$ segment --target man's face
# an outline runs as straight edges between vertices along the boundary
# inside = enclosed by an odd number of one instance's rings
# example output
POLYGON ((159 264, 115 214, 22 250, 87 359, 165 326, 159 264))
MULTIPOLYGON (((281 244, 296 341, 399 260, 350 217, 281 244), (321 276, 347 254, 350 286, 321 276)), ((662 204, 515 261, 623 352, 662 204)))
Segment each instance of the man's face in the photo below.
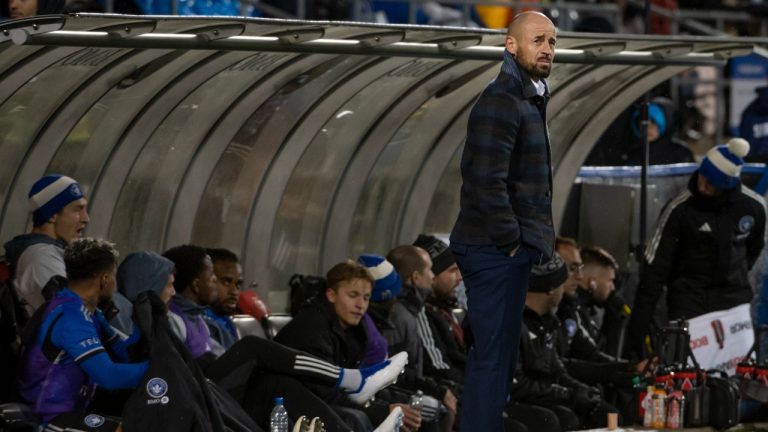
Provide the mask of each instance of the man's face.
POLYGON ((175 294, 175 290, 174 285, 175 277, 173 273, 169 274, 169 275, 164 288, 160 295, 161 300, 167 305, 170 301, 170 300, 175 294))
POLYGON ((512 35, 508 35, 506 41, 506 48, 514 55, 520 67, 533 79, 537 81, 550 75, 555 54, 555 47, 557 40, 556 29, 550 20, 543 15, 533 14, 526 18, 520 26, 512 35))
POLYGON ((216 301, 217 295, 217 281, 213 269, 213 265, 210 257, 206 255, 204 262, 204 269, 193 282, 196 288, 196 302, 204 307, 216 301))
POLYGON ((577 289, 583 278, 583 269, 584 267, 579 249, 570 245, 562 245, 557 248, 557 252, 561 255, 566 264, 568 271, 568 278, 563 285, 564 290, 564 294, 570 296, 575 295, 577 289))
POLYGON ((8 4, 10 17, 12 19, 22 18, 35 16, 37 13, 38 0, 9 0, 8 4))
POLYGON ((88 201, 84 198, 73 201, 68 204, 52 217, 55 236, 70 245, 78 238, 82 237, 83 232, 89 222, 89 216, 87 210, 87 205, 88 201))
POLYGON ((211 305, 214 312, 224 315, 232 315, 236 313, 239 296, 243 281, 241 264, 234 262, 218 260, 213 263, 214 271, 216 277, 218 290, 218 299, 211 305))
POLYGON ((720 195, 722 192, 722 190, 714 186, 710 183, 708 181, 700 172, 697 177, 697 188, 700 194, 709 197, 714 197, 720 195))
POLYGON ((117 266, 116 264, 107 272, 103 273, 100 277, 100 286, 98 303, 104 302, 112 299, 115 290, 116 284, 116 280, 117 266))
POLYGON ((435 277, 432 285, 434 293, 439 297, 452 299, 456 297, 456 288, 463 279, 458 267, 457 264, 454 263, 435 277))
POLYGON ((647 137, 649 142, 653 142, 657 140, 660 136, 660 133, 658 125, 653 121, 652 120, 648 122, 647 133, 646 131, 647 137))
POLYGON ((368 307, 371 295, 372 287, 369 281, 362 279, 354 279, 346 281, 342 281, 335 289, 329 288, 326 291, 326 296, 329 302, 333 304, 335 312, 338 318, 342 328, 357 326, 360 322, 368 307))
POLYGON ((549 300, 548 304, 549 310, 551 314, 556 314, 559 305, 561 301, 564 294, 564 286, 563 284, 549 293, 549 300))
POLYGON ((588 278, 593 291, 592 296, 595 301, 599 303, 605 302, 609 296, 615 289, 614 280, 615 282, 615 270, 610 267, 601 267, 597 266, 590 270, 588 278))
POLYGON ((431 269, 433 263, 429 254, 429 253, 422 249, 419 249, 419 254, 421 255, 424 267, 419 271, 415 271, 411 276, 411 282, 415 288, 424 289, 432 289, 433 284, 435 277, 431 269))

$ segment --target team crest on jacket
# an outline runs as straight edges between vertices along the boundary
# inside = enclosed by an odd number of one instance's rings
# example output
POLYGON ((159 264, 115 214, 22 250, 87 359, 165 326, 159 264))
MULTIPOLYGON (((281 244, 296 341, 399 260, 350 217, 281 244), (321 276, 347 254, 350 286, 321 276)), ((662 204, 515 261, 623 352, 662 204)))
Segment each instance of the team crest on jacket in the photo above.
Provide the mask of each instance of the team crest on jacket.
POLYGON ((93 428, 97 428, 101 426, 105 423, 105 418, 99 415, 95 414, 88 414, 84 419, 84 424, 89 427, 93 428))
POLYGON ((157 377, 150 379, 147 384, 146 389, 147 393, 151 398, 147 400, 147 404, 150 405, 159 403, 163 405, 167 404, 169 402, 169 398, 166 394, 168 390, 168 384, 164 379, 157 377))
POLYGON ((146 387, 147 392, 150 396, 155 398, 159 398, 165 395, 168 389, 168 386, 165 380, 156 377, 149 380, 146 387))
POLYGON ((568 337, 570 338, 574 336, 576 333, 578 326, 578 325, 575 320, 571 318, 567 318, 564 322, 568 337))
POLYGON ((753 217, 750 215, 744 215, 739 221, 738 228, 740 233, 745 233, 749 232, 754 225, 755 222, 753 217))

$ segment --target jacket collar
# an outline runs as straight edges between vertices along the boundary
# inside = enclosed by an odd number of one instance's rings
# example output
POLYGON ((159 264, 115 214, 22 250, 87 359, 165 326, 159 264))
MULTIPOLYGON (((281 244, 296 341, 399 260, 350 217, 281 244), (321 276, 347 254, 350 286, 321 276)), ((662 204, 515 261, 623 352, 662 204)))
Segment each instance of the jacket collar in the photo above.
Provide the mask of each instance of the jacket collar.
MULTIPOLYGON (((510 88, 514 90, 518 90, 524 98, 528 99, 538 97, 536 88, 531 78, 526 72, 522 70, 512 54, 505 49, 504 52, 502 67, 501 69, 502 73, 508 76, 510 80, 510 88)), ((549 87, 546 81, 543 79, 546 89, 543 99, 548 100, 550 96, 549 87)))
POLYGON ((395 327, 390 318, 390 311, 385 304, 375 302, 371 302, 368 308, 367 313, 371 318, 378 328, 394 329, 395 327))
POLYGON ((367 332, 362 320, 357 326, 349 328, 345 330, 341 325, 335 311, 333 304, 328 301, 324 295, 313 300, 310 306, 317 308, 328 324, 332 332, 338 336, 341 340, 345 340, 350 335, 355 339, 363 343, 367 340, 367 332))
POLYGON ((423 309, 427 292, 409 285, 403 284, 403 288, 397 299, 411 312, 415 314, 419 312, 423 309))
POLYGON ((538 313, 526 306, 524 310, 524 318, 530 331, 532 326, 537 326, 544 329, 544 331, 550 332, 558 328, 560 324, 559 320, 556 316, 551 314, 539 315, 538 313))
POLYGON ((197 304, 191 300, 179 294, 177 294, 172 297, 171 303, 178 307, 179 310, 185 314, 194 316, 198 316, 203 315, 205 311, 205 307, 197 304))

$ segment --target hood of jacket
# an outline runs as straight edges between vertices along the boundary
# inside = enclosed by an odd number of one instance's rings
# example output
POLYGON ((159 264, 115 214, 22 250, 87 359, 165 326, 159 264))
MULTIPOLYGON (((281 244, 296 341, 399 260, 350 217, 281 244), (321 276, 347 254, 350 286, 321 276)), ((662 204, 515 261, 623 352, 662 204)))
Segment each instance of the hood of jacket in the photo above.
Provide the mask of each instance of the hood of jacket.
POLYGON ((36 244, 49 244, 58 246, 64 250, 68 245, 62 240, 56 240, 44 234, 34 233, 20 235, 15 237, 4 245, 5 249, 5 258, 14 266, 16 266, 20 257, 27 248, 36 244))
POLYGON ((160 295, 166 286, 169 277, 174 271, 175 267, 173 262, 168 259, 150 251, 140 251, 128 255, 119 266, 117 274, 117 283, 119 292, 132 302, 143 292, 150 291, 160 295))
POLYGON ((171 302, 176 308, 184 314, 191 316, 203 316, 206 308, 181 295, 177 294, 172 297, 171 302))

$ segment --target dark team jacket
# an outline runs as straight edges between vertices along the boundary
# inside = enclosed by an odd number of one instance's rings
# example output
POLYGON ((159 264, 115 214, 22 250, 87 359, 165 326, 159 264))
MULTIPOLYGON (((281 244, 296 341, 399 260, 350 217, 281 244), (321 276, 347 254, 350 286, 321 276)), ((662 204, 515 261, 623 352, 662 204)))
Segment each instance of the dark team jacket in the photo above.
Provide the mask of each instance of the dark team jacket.
POLYGON ((657 301, 667 286, 668 319, 689 318, 751 302, 753 294, 747 275, 763 249, 766 218, 766 205, 764 199, 743 185, 714 198, 700 195, 697 189, 698 170, 690 178, 687 189, 667 203, 660 216, 655 233, 648 245, 645 254, 647 265, 646 278, 637 290, 634 307, 629 326, 629 348, 635 356, 642 352, 642 342, 652 318, 657 301))
MULTIPOLYGON (((557 317, 561 323, 560 330, 560 342, 558 351, 564 360, 571 359, 598 362, 608 362, 616 359, 604 353, 599 348, 593 332, 597 328, 589 316, 589 312, 583 310, 577 295, 564 296, 558 308, 557 317)), ((584 291, 579 288, 577 292, 584 291)))
POLYGON ((123 410, 123 425, 125 430, 134 431, 144 431, 165 430, 199 432, 224 432, 224 423, 212 400, 203 376, 192 357, 182 342, 175 337, 165 316, 153 314, 151 303, 160 299, 151 300, 148 296, 156 296, 156 293, 143 293, 134 304, 134 318, 144 337, 145 346, 148 351, 150 366, 146 375, 140 386, 132 393, 123 410))
MULTIPOLYGON (((388 352, 390 356, 398 353, 402 351, 408 351, 409 345, 406 341, 401 341, 393 345, 392 344, 393 335, 397 334, 397 324, 390 318, 391 312, 388 306, 382 303, 371 303, 367 312, 372 319, 376 327, 382 335, 384 335, 390 345, 388 347, 388 352)), ((405 371, 398 380, 397 387, 408 391, 422 390, 425 394, 441 399, 444 397, 447 388, 439 383, 434 379, 423 374, 419 375, 415 369, 406 366, 405 371)), ((416 315, 418 306, 423 304, 419 296, 412 296, 409 301, 404 303, 406 309, 416 315)), ((419 343, 419 349, 421 349, 421 344, 419 343)), ((409 356, 409 364, 411 363, 409 356)))
POLYGON ((768 87, 762 87, 755 90, 758 96, 747 107, 742 113, 739 131, 739 135, 750 143, 750 151, 747 160, 751 162, 766 162, 768 159, 768 87))
MULTIPOLYGON (((557 316, 560 321, 558 352, 569 374, 575 378, 587 384, 592 385, 612 383, 622 386, 631 386, 632 373, 628 362, 621 360, 602 351, 591 331, 595 330, 596 326, 588 310, 584 310, 580 302, 581 296, 564 296, 558 308, 557 316)), ((584 290, 578 289, 580 294, 584 290)))
POLYGON ((501 71, 496 79, 487 86, 472 109, 468 121, 467 136, 461 162, 462 184, 460 195, 460 213, 451 235, 451 242, 468 245, 494 245, 505 255, 520 245, 526 245, 536 257, 535 262, 550 260, 553 252, 554 234, 551 205, 552 197, 551 151, 546 121, 546 106, 550 95, 539 96, 530 77, 520 69, 512 55, 505 50, 501 71))
POLYGON ((575 391, 579 391, 588 387, 569 375, 557 352, 558 335, 560 323, 556 316, 552 315, 541 316, 526 306, 523 315, 523 324, 521 332, 520 357, 510 393, 515 402, 539 405, 566 404, 571 400, 575 391))
MULTIPOLYGON (((443 357, 451 366, 453 373, 452 377, 446 376, 445 378, 456 380, 457 377, 463 377, 463 373, 466 363, 466 347, 463 343, 463 334, 457 339, 456 331, 461 332, 460 323, 455 322, 452 309, 458 306, 456 299, 446 299, 432 295, 427 297, 425 304, 425 310, 430 324, 437 348, 443 353, 443 357)), ((425 373, 429 375, 432 374, 440 374, 440 370, 431 370, 425 363, 425 373)))
MULTIPOLYGON (((331 304, 323 298, 316 298, 301 308, 293 319, 275 336, 275 341, 284 345, 310 354, 344 368, 359 368, 363 357, 367 339, 365 325, 360 325, 344 330, 341 326, 331 304)), ((355 407, 355 406, 340 389, 326 385, 319 385, 307 384, 310 389, 327 403, 355 407)))

